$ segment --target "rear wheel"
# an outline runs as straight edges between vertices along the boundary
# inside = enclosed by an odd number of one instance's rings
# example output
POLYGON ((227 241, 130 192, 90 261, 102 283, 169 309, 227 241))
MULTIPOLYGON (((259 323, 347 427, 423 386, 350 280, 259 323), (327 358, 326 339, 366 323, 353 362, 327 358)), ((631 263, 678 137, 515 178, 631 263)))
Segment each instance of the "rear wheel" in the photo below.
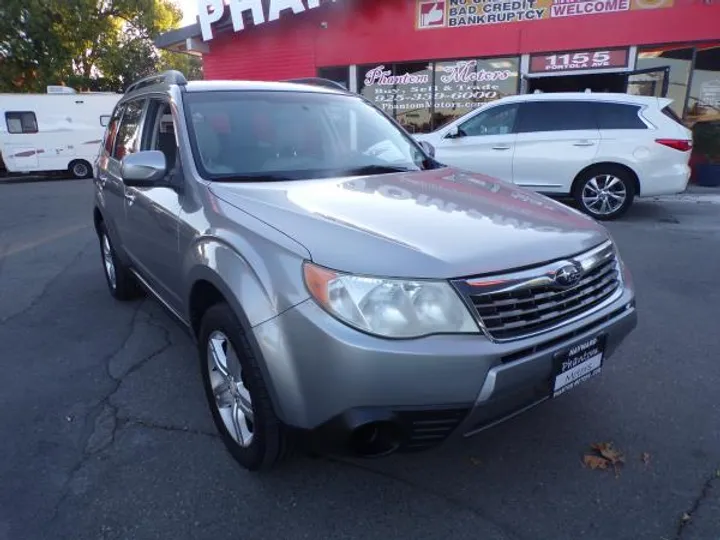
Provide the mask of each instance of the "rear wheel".
POLYGON ((87 161, 83 160, 75 160, 70 163, 68 168, 73 177, 79 179, 86 179, 92 177, 92 167, 87 161))
POLYGON ((231 308, 224 302, 210 307, 203 318, 198 343, 198 348, 205 391, 214 422, 229 452, 244 468, 253 471, 270 469, 290 455, 292 448, 291 434, 275 414, 261 370, 249 344, 243 328, 231 308))
POLYGON ((573 196, 583 212, 598 220, 613 220, 623 215, 632 204, 635 194, 635 184, 631 174, 623 168, 607 165, 588 170, 577 179, 574 189, 573 196))
POLYGON ((127 301, 132 300, 140 296, 141 291, 137 282, 128 267, 119 260, 115 251, 104 223, 100 223, 98 231, 103 268, 108 287, 112 296, 118 300, 127 301))

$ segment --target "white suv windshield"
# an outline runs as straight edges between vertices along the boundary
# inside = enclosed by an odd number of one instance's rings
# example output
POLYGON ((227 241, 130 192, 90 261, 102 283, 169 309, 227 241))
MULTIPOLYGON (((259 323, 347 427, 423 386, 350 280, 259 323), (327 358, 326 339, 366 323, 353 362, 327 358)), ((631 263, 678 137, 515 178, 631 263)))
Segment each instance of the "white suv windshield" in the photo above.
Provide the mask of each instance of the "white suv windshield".
POLYGON ((306 92, 262 91, 216 91, 185 94, 184 98, 195 160, 200 171, 206 178, 217 181, 272 180, 294 180, 358 174, 375 174, 408 170, 421 170, 431 166, 427 157, 412 139, 380 112, 356 96, 306 92))

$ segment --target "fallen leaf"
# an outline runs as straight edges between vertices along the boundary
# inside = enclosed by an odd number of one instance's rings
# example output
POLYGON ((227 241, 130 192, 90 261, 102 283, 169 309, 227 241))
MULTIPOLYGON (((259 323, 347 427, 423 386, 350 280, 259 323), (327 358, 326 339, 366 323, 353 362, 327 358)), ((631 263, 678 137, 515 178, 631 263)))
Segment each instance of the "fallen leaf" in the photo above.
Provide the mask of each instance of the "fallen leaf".
POLYGON ((588 467, 593 470, 598 469, 607 469, 609 464, 608 460, 598 456, 587 454, 583 456, 583 462, 584 466, 588 467))
POLYGON ((684 512, 681 519, 684 522, 686 522, 690 520, 691 519, 691 515, 686 512, 684 512))
POLYGON ((620 463, 624 463, 625 459, 622 453, 614 448, 613 444, 609 442, 605 443, 597 443, 592 445, 592 449, 598 452, 602 456, 610 462, 611 464, 616 465, 620 463))
POLYGON ((641 459, 644 464, 647 465, 650 463, 650 459, 651 457, 649 453, 645 452, 641 454, 641 459))

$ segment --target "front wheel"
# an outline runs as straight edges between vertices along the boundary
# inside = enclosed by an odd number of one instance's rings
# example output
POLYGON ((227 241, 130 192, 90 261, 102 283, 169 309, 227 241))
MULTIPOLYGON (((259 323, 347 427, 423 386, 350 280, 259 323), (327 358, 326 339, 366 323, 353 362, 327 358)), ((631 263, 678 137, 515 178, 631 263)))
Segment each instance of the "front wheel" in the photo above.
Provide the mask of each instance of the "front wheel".
POLYGON ((616 219, 624 214, 631 205, 635 195, 634 183, 630 174, 625 170, 618 167, 607 166, 588 171, 578 178, 573 195, 581 210, 596 219, 605 221, 616 219))
POLYGON ((261 370, 249 344, 243 328, 231 308, 224 302, 210 308, 203 318, 198 343, 202 375, 207 399, 216 426, 226 447, 234 458, 245 468, 252 471, 271 469, 279 462, 289 456, 291 449, 291 434, 275 414, 261 370))

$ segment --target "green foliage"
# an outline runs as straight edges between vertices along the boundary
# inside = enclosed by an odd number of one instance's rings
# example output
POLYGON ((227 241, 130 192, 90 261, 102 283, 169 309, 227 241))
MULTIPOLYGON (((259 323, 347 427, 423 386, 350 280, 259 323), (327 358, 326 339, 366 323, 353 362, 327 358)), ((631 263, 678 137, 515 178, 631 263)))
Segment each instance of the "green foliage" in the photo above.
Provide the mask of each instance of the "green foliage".
POLYGON ((64 84, 80 90, 121 91, 134 80, 168 66, 178 68, 195 79, 201 73, 200 60, 154 49, 153 41, 159 34, 178 26, 183 15, 171 0, 0 0, 0 91, 21 92, 43 92, 48 84, 64 84))
POLYGON ((697 122, 693 128, 693 139, 694 153, 704 156, 707 161, 720 164, 720 121, 697 122))

